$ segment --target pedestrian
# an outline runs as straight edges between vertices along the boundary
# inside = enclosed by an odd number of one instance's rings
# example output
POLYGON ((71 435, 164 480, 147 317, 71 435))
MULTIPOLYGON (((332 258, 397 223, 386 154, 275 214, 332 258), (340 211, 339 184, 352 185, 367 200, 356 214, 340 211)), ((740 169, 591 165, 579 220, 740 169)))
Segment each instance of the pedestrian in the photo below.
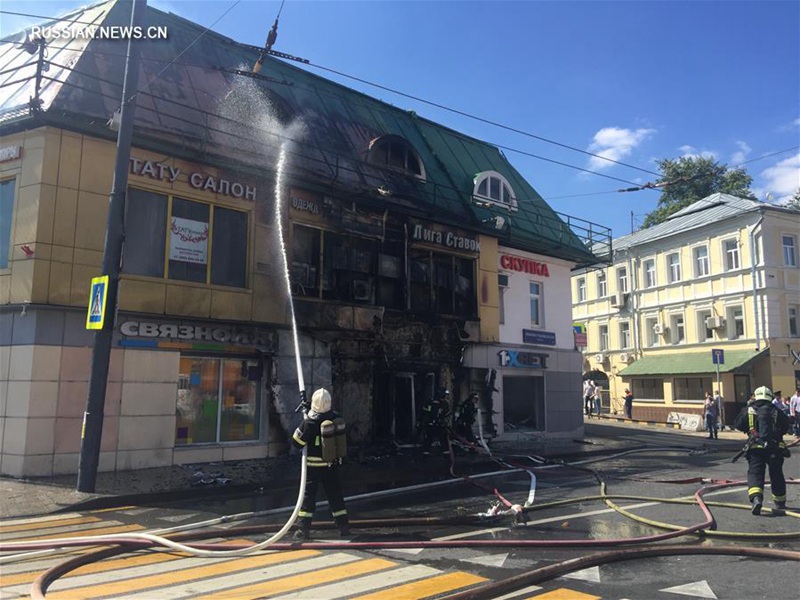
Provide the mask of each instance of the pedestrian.
POLYGON ((477 405, 479 398, 478 393, 474 392, 458 406, 454 426, 454 432, 461 443, 465 445, 469 450, 474 452, 477 444, 477 440, 474 434, 473 427, 476 419, 477 405))
POLYGON ((584 380, 583 388, 584 410, 587 417, 591 418, 592 414, 593 406, 593 400, 595 392, 595 383, 590 379, 584 380))
MULTIPOLYGON (((331 394, 325 388, 319 388, 312 395, 310 409, 293 435, 292 442, 297 448, 306 448, 307 475, 303 498, 297 521, 298 527, 294 535, 296 539, 308 539, 316 505, 316 496, 320 482, 324 489, 332 516, 343 538, 350 534, 348 516, 343 496, 340 478, 340 465, 346 454, 346 429, 344 421, 332 408, 331 394)), ((305 392, 301 392, 301 400, 304 406, 306 402, 305 392)))
POLYGON ((718 389, 714 391, 714 401, 716 405, 718 414, 718 431, 724 431, 725 425, 723 421, 724 417, 723 410, 723 403, 724 401, 718 389))
POLYGON ((594 411, 597 417, 599 417, 601 410, 602 388, 601 384, 595 384, 595 391, 593 397, 594 411))
POLYGON ((443 453, 448 455, 450 448, 448 438, 448 421, 450 414, 449 401, 450 391, 443 387, 440 387, 433 398, 422 409, 423 447, 423 455, 429 455, 434 441, 438 440, 443 453))
POLYGON ((625 414, 628 419, 632 419, 632 408, 634 397, 630 389, 626 388, 624 398, 624 406, 625 414))
POLYGON ((798 387, 793 395, 790 399, 789 405, 790 411, 790 416, 793 421, 793 430, 796 437, 800 438, 800 387, 798 387))
POLYGON ((704 407, 704 417, 706 428, 708 432, 708 439, 718 439, 718 429, 717 427, 719 415, 719 410, 717 404, 711 394, 712 393, 706 393, 706 397, 704 407))
POLYGON ((784 459, 790 455, 781 437, 788 432, 789 423, 786 415, 772 404, 775 395, 767 386, 761 386, 754 391, 754 401, 750 402, 736 417, 733 428, 748 434, 748 441, 744 449, 748 464, 747 483, 749 500, 751 504, 751 513, 758 516, 761 512, 764 496, 765 469, 769 468, 770 484, 773 501, 777 509, 786 509, 786 484, 783 468, 784 459))

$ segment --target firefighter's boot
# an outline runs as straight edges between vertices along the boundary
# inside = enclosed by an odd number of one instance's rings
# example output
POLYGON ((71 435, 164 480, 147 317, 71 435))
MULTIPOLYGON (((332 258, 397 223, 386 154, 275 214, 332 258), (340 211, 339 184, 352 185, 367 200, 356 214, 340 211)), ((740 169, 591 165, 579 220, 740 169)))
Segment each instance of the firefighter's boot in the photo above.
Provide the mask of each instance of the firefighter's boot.
POLYGON ((339 529, 340 535, 341 538, 347 537, 351 535, 348 518, 345 514, 345 516, 335 517, 335 523, 339 529))

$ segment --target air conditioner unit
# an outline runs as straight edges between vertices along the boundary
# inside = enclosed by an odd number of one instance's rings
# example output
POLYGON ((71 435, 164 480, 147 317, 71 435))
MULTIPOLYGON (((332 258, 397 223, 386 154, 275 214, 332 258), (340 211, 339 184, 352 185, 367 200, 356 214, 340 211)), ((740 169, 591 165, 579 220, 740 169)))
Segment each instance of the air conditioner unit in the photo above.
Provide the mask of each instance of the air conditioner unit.
POLYGON ((611 302, 611 306, 617 308, 621 308, 625 306, 626 294, 622 292, 618 292, 612 297, 611 302))
POLYGON ((353 296, 354 300, 365 301, 370 300, 372 296, 372 286, 370 282, 365 280, 353 280, 353 296))
POLYGON ((666 333, 667 327, 667 326, 662 323, 657 323, 653 326, 653 330, 655 334, 661 335, 666 333))
POLYGON ((711 329, 717 329, 721 328, 725 326, 725 318, 718 316, 713 316, 705 319, 705 324, 706 328, 711 329))
POLYGON ((599 353, 594 355, 594 362, 599 364, 603 363, 605 359, 605 355, 601 353, 599 353))
POLYGON ((619 360, 624 363, 629 363, 633 361, 634 359, 634 355, 630 353, 621 353, 619 356, 619 360))

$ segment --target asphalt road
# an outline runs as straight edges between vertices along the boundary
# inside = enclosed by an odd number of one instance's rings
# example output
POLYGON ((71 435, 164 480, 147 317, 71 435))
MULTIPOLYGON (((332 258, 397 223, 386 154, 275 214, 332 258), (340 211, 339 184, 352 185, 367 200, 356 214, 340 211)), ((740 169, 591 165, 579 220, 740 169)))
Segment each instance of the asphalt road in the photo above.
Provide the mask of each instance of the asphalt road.
MULTIPOLYGON (((609 440, 626 440, 622 447, 602 455, 586 456, 567 464, 542 464, 523 456, 499 456, 495 475, 459 479, 444 475, 441 481, 385 494, 367 494, 349 500, 348 507, 355 524, 352 537, 342 541, 320 523, 313 541, 270 556, 287 564, 263 565, 258 557, 235 560, 220 568, 217 559, 182 558, 171 563, 143 564, 141 553, 127 553, 101 574, 58 580, 51 590, 64 590, 59 597, 224 598, 228 597, 335 598, 444 598, 470 591, 475 598, 665 599, 682 597, 732 599, 797 598, 797 563, 785 558, 749 556, 763 549, 792 551, 795 562, 800 556, 800 487, 789 485, 787 514, 750 515, 742 483, 723 487, 717 482, 742 480, 747 462, 730 463, 742 440, 736 436, 710 442, 701 435, 601 423, 587 424, 586 443, 610 447, 609 440), (708 518, 693 497, 702 488, 713 522, 701 531, 650 544, 648 538, 701 524, 708 518), (523 504, 533 498, 524 522, 506 513, 506 504, 523 504), (483 585, 505 582, 514 576, 521 580, 516 586, 480 592, 483 585), (522 580, 548 567, 554 572, 533 582, 522 580), (666 545, 666 556, 647 556, 663 549, 666 545), (500 515, 488 517, 496 505, 500 515), (731 555, 713 555, 714 548, 731 555)), ((228 515, 250 516, 215 526, 215 538, 263 541, 268 534, 243 527, 281 527, 294 501, 291 490, 277 494, 204 501, 202 497, 182 503, 127 507, 66 517, 98 520, 83 524, 34 520, 3 530, 2 539, 75 534, 101 530, 138 531, 178 526, 228 515)), ((49 558, 2 566, 2 599, 24 596, 34 575, 65 558, 49 558)), ((799 449, 786 463, 786 476, 798 478, 799 449)), ((443 474, 450 470, 447 457, 431 457, 442 462, 443 474)), ((459 474, 458 458, 452 468, 459 474)))

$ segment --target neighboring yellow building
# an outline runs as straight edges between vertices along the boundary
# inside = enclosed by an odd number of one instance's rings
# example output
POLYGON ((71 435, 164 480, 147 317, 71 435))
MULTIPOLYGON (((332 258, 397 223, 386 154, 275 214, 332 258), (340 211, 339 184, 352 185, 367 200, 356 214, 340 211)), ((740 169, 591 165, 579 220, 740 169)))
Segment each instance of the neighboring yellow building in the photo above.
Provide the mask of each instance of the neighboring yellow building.
POLYGON ((790 396, 800 383, 800 263, 797 246, 800 235, 800 211, 722 194, 714 194, 680 210, 663 223, 614 240, 613 265, 603 269, 574 271, 572 279, 573 321, 585 327, 584 376, 607 382, 608 397, 604 403, 610 412, 622 415, 622 396, 629 387, 635 396, 633 418, 659 421, 676 420, 676 413, 701 413, 705 393, 719 390, 722 395, 725 423, 729 425, 756 386, 767 385, 790 396))

